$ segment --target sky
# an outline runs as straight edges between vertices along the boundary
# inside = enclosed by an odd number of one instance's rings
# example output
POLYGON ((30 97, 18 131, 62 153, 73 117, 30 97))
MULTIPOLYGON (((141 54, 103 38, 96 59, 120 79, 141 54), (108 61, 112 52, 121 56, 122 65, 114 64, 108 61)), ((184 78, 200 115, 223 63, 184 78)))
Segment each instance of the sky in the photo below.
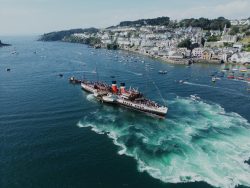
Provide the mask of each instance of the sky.
POLYGON ((27 35, 42 34, 48 32, 76 28, 82 28, 93 27, 102 28, 117 24, 122 21, 129 20, 135 20, 143 18, 151 18, 163 16, 168 16, 175 20, 179 20, 185 18, 197 18, 201 17, 212 18, 223 16, 229 19, 237 19, 250 17, 250 0, 0 0, 0 36, 13 35, 27 35))

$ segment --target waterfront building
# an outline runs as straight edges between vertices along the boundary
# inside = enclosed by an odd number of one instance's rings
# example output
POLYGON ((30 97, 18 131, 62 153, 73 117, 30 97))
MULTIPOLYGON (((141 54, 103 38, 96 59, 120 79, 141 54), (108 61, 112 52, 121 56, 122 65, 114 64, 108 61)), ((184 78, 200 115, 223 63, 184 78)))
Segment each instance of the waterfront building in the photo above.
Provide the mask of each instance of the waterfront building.
POLYGON ((212 55, 213 55, 211 51, 208 49, 207 49, 203 51, 202 54, 202 59, 207 60, 211 60, 212 59, 212 55))
POLYGON ((158 56, 163 57, 167 57, 169 55, 169 51, 167 50, 161 50, 158 52, 158 56))
POLYGON ((192 52, 192 56, 193 56, 197 58, 201 58, 202 56, 202 54, 204 50, 203 48, 194 48, 192 52))
POLYGON ((169 51, 169 55, 168 58, 171 59, 175 60, 178 59, 183 59, 184 57, 184 56, 181 52, 171 51, 170 53, 169 51))
POLYGON ((242 63, 242 64, 246 63, 250 63, 250 52, 238 52, 234 54, 233 54, 231 58, 230 59, 231 62, 238 63, 242 63))
POLYGON ((240 60, 242 57, 240 53, 236 53, 232 55, 230 59, 232 63, 233 62, 236 63, 240 62, 240 60))

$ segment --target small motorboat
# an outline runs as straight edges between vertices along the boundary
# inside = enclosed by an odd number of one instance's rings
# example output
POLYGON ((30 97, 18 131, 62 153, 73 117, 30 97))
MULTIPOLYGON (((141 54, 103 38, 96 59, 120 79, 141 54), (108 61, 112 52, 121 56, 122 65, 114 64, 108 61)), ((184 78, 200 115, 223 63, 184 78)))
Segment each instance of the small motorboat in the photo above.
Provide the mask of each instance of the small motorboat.
POLYGON ((246 74, 242 73, 238 75, 236 79, 240 80, 244 80, 245 79, 245 75, 246 74))
POLYGON ((221 78, 217 77, 214 78, 217 80, 221 80, 221 78))
POLYGON ((226 77, 229 79, 234 79, 235 78, 234 75, 230 75, 226 77))
POLYGON ((159 74, 167 74, 167 71, 159 70, 161 71, 158 71, 159 74))
POLYGON ((216 77, 212 77, 212 82, 216 82, 216 77))
POLYGON ((179 83, 182 83, 180 84, 184 83, 184 80, 179 80, 179 83))
POLYGON ((73 76, 69 78, 69 82, 73 84, 79 84, 83 81, 77 79, 73 76))
POLYGON ((196 100, 200 100, 200 96, 199 98, 196 94, 194 95, 190 95, 191 100, 196 101, 196 100))
POLYGON ((239 71, 241 72, 247 72, 247 69, 243 69, 241 70, 239 71))
POLYGON ((188 82, 184 80, 179 80, 180 85, 181 84, 184 84, 188 82))
POLYGON ((244 76, 240 76, 236 78, 239 80, 244 80, 244 76))
POLYGON ((10 68, 6 68, 6 71, 9 72, 12 70, 10 68))

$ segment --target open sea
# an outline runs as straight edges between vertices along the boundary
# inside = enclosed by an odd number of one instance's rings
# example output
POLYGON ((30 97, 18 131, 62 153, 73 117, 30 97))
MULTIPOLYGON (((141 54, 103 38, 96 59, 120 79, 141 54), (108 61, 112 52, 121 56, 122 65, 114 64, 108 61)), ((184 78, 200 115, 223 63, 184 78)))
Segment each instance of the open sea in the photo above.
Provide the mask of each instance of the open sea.
POLYGON ((46 188, 50 187, 55 188, 149 188, 238 187, 250 187, 250 93, 247 89, 247 82, 230 80, 224 77, 214 83, 211 82, 211 75, 220 70, 222 65, 206 65, 198 64, 187 67, 183 65, 173 65, 140 55, 122 51, 109 51, 105 49, 93 49, 84 45, 58 42, 38 42, 36 37, 1 37, 2 42, 11 43, 11 47, 0 48, 0 188, 46 188), (115 79, 118 83, 125 82, 127 87, 136 87, 149 98, 162 104, 166 103, 169 109, 166 119, 161 120, 125 108, 112 106, 100 103, 94 99, 93 95, 82 91, 79 85, 73 85, 69 83, 68 78, 73 75, 80 79, 85 78, 91 80, 102 80, 110 83, 115 79), (163 75, 157 74, 159 70, 166 70, 169 74, 163 75), (201 98, 193 101, 190 95, 196 95, 201 98), (187 80, 181 85, 178 80, 187 80), (6 68, 11 68, 10 72, 6 72, 6 68))

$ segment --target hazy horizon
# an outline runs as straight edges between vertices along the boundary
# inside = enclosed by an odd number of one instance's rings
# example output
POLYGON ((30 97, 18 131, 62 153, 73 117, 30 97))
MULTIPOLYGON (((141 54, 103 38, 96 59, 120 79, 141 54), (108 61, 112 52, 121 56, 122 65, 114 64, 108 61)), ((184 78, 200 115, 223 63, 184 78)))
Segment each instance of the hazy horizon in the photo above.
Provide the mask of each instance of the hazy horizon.
POLYGON ((126 2, 118 2, 115 0, 109 0, 105 2, 100 2, 96 0, 75 0, 74 3, 66 0, 23 0, 22 2, 17 0, 0 0, 0 24, 1 22, 0 36, 27 35, 37 35, 53 31, 64 30, 75 28, 86 28, 90 27, 103 28, 110 26, 119 24, 120 21, 134 20, 146 18, 152 18, 164 16, 167 16, 174 20, 179 20, 185 18, 197 18, 201 17, 212 18, 216 18, 222 16, 229 19, 234 19, 249 18, 249 14, 250 0, 212 0, 208 1, 202 0, 198 1, 194 0, 187 1, 181 0, 177 0, 173 2, 169 0, 157 0, 153 1, 145 0, 146 1, 138 0, 135 2, 131 0, 127 0, 126 2))

